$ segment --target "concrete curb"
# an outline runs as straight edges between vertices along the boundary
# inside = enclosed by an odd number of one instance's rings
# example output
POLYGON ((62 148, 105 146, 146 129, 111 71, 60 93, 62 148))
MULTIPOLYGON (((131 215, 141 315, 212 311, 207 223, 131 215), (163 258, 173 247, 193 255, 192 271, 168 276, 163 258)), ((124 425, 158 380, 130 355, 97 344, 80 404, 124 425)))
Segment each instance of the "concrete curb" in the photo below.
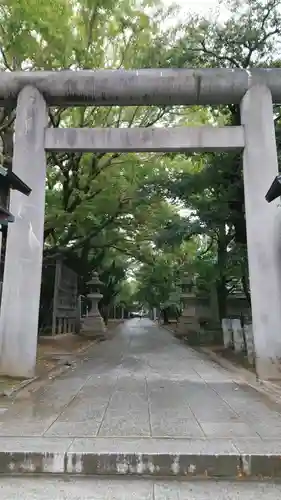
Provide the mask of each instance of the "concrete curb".
POLYGON ((20 451, 18 452, 0 452, 0 474, 8 475, 23 474, 60 474, 83 475, 108 476, 163 477, 193 479, 207 479, 211 478, 224 479, 242 479, 281 478, 281 456, 276 454, 260 455, 243 454, 237 453, 229 454, 194 454, 146 453, 76 453, 68 452, 62 453, 26 452, 20 451))

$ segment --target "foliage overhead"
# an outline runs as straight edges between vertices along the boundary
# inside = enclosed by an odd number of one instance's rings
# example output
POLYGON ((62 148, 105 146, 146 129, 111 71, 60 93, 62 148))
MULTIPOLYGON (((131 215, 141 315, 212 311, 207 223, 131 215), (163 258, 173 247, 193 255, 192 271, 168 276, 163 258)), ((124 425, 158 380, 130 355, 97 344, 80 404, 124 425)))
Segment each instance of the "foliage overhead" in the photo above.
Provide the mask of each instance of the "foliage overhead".
MULTIPOLYGON (((44 233, 45 249, 44 260, 63 255, 81 277, 81 290, 94 269, 99 272, 105 284, 103 307, 115 300, 132 306, 137 296, 140 302, 153 306, 179 300, 177 285, 181 270, 187 266, 197 277, 198 288, 209 289, 211 283, 216 285, 220 301, 220 313, 225 314, 227 294, 242 290, 250 302, 247 263, 245 214, 241 156, 237 154, 116 154, 49 153, 46 184, 46 213, 44 233), (129 275, 136 279, 127 281, 129 275)), ((221 2, 229 14, 225 21, 218 15, 207 17, 189 14, 186 18, 176 15, 177 6, 167 8, 159 0, 50 0, 0 0, 0 71, 64 70, 96 69, 103 68, 122 69, 160 67, 202 67, 249 68, 256 66, 280 67, 279 46, 281 39, 281 17, 280 0, 225 0, 221 2)), ((50 108, 49 113, 49 127, 135 127, 240 124, 239 107, 231 106, 184 107, 81 107, 70 109, 50 108)), ((4 165, 11 166, 14 109, 0 109, 0 133, 4 143, 4 165)), ((281 141, 280 110, 276 107, 276 134, 279 153, 281 141)))

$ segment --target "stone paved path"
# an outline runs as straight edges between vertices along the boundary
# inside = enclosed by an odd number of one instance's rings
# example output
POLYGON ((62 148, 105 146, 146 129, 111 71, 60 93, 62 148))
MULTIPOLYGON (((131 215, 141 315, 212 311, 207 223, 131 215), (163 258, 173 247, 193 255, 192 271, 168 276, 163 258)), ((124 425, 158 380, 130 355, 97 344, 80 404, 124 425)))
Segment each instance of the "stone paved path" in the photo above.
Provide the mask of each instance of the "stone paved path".
POLYGON ((134 319, 119 327, 113 339, 93 347, 86 361, 82 362, 59 378, 51 381, 43 388, 30 395, 29 399, 17 402, 12 405, 3 400, 0 410, 0 450, 11 450, 13 441, 17 449, 25 450, 27 446, 40 450, 44 440, 44 450, 53 452, 65 450, 77 452, 106 448, 110 444, 111 450, 118 452, 120 440, 126 444, 128 450, 154 449, 155 443, 166 443, 171 453, 180 451, 186 444, 186 440, 192 440, 194 450, 208 449, 226 452, 236 450, 246 454, 248 450, 266 453, 279 453, 281 449, 281 423, 280 408, 270 403, 255 390, 234 381, 229 373, 200 354, 182 344, 168 332, 145 319, 134 319))
POLYGON ((236 483, 208 481, 200 482, 157 481, 137 480, 103 480, 80 478, 72 478, 67 480, 50 478, 10 478, 0 478, 0 488, 1 500, 207 500, 211 499, 218 500, 255 500, 259 498, 266 500, 276 500, 281 497, 281 485, 269 483, 236 483))

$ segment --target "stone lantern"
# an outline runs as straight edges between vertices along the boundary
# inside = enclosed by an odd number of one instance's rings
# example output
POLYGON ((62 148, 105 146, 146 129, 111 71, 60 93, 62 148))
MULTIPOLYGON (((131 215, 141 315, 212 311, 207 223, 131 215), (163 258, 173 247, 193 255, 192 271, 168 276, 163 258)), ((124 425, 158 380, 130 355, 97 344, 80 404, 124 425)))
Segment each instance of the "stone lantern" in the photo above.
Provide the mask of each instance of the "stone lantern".
POLYGON ((91 300, 91 305, 90 310, 88 316, 84 319, 81 332, 84 335, 91 338, 95 338, 100 337, 104 338, 106 330, 103 318, 101 317, 98 306, 99 302, 103 296, 100 292, 100 289, 103 284, 100 280, 97 272, 92 274, 92 278, 87 284, 90 288, 90 293, 86 296, 91 300))
POLYGON ((180 318, 177 329, 177 335, 181 337, 185 336, 189 338, 196 336, 199 333, 200 327, 196 312, 196 305, 197 299, 193 289, 194 289, 193 281, 188 272, 183 273, 183 278, 181 282, 181 290, 182 288, 181 297, 183 308, 182 314, 180 318))

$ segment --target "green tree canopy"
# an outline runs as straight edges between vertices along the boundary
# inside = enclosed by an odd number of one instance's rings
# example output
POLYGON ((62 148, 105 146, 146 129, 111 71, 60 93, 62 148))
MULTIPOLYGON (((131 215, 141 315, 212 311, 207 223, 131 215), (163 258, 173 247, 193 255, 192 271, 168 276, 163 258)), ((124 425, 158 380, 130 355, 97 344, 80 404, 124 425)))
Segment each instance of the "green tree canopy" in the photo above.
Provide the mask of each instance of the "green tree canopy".
MULTIPOLYGON (((221 315, 225 314, 226 295, 237 289, 243 290, 250 301, 247 266, 244 197, 241 156, 236 154, 114 154, 53 153, 48 155, 48 167, 46 183, 45 260, 62 254, 78 272, 84 285, 94 268, 102 275, 107 286, 103 305, 107 306, 111 300, 119 300, 127 286, 128 269, 139 269, 136 273, 139 298, 151 305, 169 301, 176 285, 178 269, 188 260, 202 287, 208 288, 210 281, 215 281, 219 295, 221 315), (187 215, 183 216, 179 209, 184 209, 187 215)), ((0 67, 1 71, 67 69, 73 70, 107 68, 122 69, 160 67, 205 67, 250 68, 254 66, 280 66, 279 48, 281 25, 280 1, 274 0, 231 0, 222 2, 230 15, 224 22, 214 15, 210 19, 198 15, 174 16, 176 7, 167 8, 158 0, 129 0, 113 2, 109 0, 53 0, 48 3, 38 0, 7 0, 0 2, 0 67)), ((239 107, 228 106, 158 107, 81 107, 68 109, 52 107, 49 111, 49 127, 139 127, 207 124, 215 125, 240 123, 239 107)), ((14 109, 0 109, 0 133, 4 143, 4 166, 10 166, 12 156, 14 109)), ((276 106, 276 133, 280 152, 280 109, 276 106)))

